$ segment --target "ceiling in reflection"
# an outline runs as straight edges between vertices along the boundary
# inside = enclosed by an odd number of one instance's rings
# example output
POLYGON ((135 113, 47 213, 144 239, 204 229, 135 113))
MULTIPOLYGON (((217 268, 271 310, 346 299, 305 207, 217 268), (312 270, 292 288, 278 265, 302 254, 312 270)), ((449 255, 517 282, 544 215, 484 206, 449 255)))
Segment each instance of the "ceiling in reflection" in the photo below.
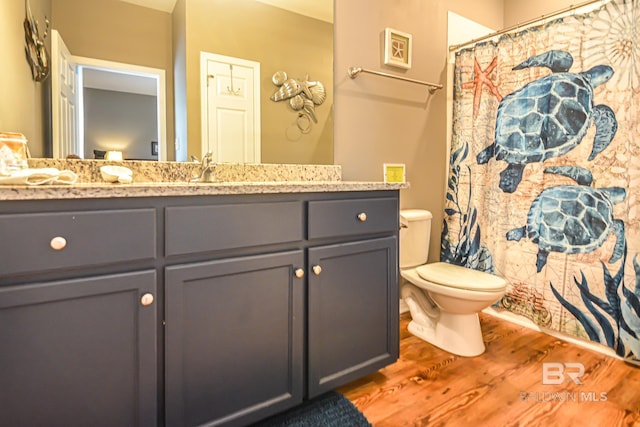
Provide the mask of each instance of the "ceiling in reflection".
POLYGON ((170 13, 173 11, 175 4, 177 0, 120 0, 120 1, 129 3, 145 7, 162 11, 170 13))
MULTIPOLYGON (((302 0, 255 0, 273 6, 289 10, 293 12, 327 22, 333 23, 333 8, 332 1, 302 0)), ((121 1, 170 13, 172 12, 177 0, 121 0, 121 1)))
POLYGON ((157 96, 157 79, 146 76, 135 75, 129 72, 120 72, 113 70, 106 71, 98 68, 83 68, 82 81, 84 88, 90 88, 153 96, 157 96))

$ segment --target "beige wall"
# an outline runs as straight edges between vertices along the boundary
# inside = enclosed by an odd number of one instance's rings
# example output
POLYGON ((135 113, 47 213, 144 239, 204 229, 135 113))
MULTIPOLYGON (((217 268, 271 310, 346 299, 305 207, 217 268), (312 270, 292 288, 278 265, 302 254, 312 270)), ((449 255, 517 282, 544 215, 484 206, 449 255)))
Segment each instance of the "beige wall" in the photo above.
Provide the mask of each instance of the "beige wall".
MULTIPOLYGON (((345 74, 349 66, 358 66, 441 84, 446 83, 447 38, 447 11, 450 2, 443 0, 396 0, 392 2, 384 0, 350 0, 336 2, 335 33, 336 40, 335 53, 335 112, 336 116, 335 163, 342 165, 344 180, 382 181, 383 163, 405 163, 411 188, 401 191, 401 208, 416 208, 427 209, 433 213, 432 232, 429 260, 439 260, 439 243, 443 213, 444 191, 447 160, 446 145, 446 93, 442 89, 431 95, 426 87, 415 84, 367 74, 363 74, 352 80, 345 74), (405 71, 382 64, 380 46, 385 26, 412 34, 413 44, 412 69, 405 71)), ((469 0, 466 13, 482 8, 469 0)))
POLYGON ((511 0, 504 0, 504 27, 510 27, 530 20, 565 8, 577 4, 582 3, 582 1, 577 2, 573 0, 539 0, 533 1, 511 0))
POLYGON ((164 69, 171 68, 172 61, 171 46, 171 14, 154 10, 119 1, 109 0, 53 0, 53 26, 58 30, 70 51, 74 55, 164 69))
MULTIPOLYGON (((25 2, 21 0, 3 0, 0 9, 0 52, 2 52, 2 64, 0 68, 0 93, 2 97, 0 104, 0 131, 17 132, 24 134, 27 138, 30 152, 33 157, 42 157, 48 154, 46 147, 50 137, 49 127, 50 119, 50 110, 41 106, 48 105, 49 83, 48 77, 43 83, 37 83, 33 81, 31 71, 25 56, 25 38, 23 24, 25 17, 25 2)), ((40 36, 42 37, 46 28, 43 18, 51 16, 51 0, 30 0, 31 9, 34 17, 39 23, 40 36)), ((50 53, 50 41, 48 37, 44 40, 50 53)))
POLYGON ((448 170, 448 155, 446 147, 446 94, 443 89, 431 95, 422 86, 370 75, 362 75, 353 80, 346 76, 348 66, 359 66, 388 72, 416 79, 445 84, 447 80, 447 11, 450 10, 490 28, 504 28, 508 11, 509 20, 523 21, 564 8, 568 2, 551 0, 528 2, 520 0, 429 0, 337 0, 335 15, 335 163, 342 165, 344 180, 382 180, 382 163, 396 162, 405 163, 411 188, 401 191, 401 208, 420 208, 430 210, 433 214, 429 261, 439 260, 440 236, 443 218, 445 181, 448 170), (413 66, 409 71, 385 66, 380 59, 381 34, 386 26, 413 34, 413 66))
MULTIPOLYGON (((486 27, 491 28, 499 29, 504 27, 503 17, 505 9, 505 3, 510 0, 449 0, 442 2, 447 9, 457 14, 468 18, 486 27)), ((529 3, 521 0, 514 0, 515 2, 524 3, 529 3)))
POLYGON ((295 140, 289 140, 286 136, 288 127, 295 126, 296 114, 288 106, 287 102, 273 102, 269 98, 278 88, 270 81, 273 73, 280 70, 285 71, 291 78, 304 79, 308 73, 311 81, 321 81, 329 90, 333 85, 332 63, 333 39, 333 26, 325 22, 309 18, 251 0, 189 0, 186 4, 186 75, 189 154, 200 156, 201 138, 200 55, 201 51, 260 62, 261 71, 260 79, 262 163, 304 163, 333 164, 333 124, 332 115, 333 95, 330 90, 324 103, 315 108, 319 123, 313 125, 310 132, 295 140))

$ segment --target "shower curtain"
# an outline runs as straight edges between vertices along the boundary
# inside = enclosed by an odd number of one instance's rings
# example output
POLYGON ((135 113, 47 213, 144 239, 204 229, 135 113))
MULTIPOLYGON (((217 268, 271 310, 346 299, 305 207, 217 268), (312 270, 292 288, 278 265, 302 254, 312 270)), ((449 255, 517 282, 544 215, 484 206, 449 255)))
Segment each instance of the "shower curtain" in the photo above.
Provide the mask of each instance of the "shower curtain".
POLYGON ((640 67, 640 0, 615 0, 587 13, 576 13, 458 51, 455 58, 451 153, 441 250, 441 260, 500 275, 510 281, 507 293, 494 307, 524 316, 542 327, 605 345, 633 364, 640 362, 640 67))

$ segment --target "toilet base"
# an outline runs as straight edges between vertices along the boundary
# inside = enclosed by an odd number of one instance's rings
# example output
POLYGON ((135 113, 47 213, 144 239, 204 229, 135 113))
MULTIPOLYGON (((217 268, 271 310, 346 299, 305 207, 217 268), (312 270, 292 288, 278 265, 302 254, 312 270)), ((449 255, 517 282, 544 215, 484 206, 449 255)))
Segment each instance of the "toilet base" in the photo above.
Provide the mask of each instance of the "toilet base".
POLYGON ((408 331, 415 336, 443 350, 456 355, 467 357, 473 357, 484 353, 486 348, 483 341, 478 315, 477 313, 469 314, 453 314, 440 311, 440 315, 434 325, 425 325, 412 320, 408 326, 408 331))

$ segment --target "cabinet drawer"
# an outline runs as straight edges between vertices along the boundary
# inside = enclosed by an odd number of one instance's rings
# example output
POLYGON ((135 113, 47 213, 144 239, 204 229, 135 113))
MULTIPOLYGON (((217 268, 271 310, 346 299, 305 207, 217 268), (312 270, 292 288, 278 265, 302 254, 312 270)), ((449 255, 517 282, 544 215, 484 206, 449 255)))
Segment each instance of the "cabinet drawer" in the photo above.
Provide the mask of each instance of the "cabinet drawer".
POLYGON ((34 214, 20 214, 0 215, 0 276, 29 272, 35 272, 78 267, 84 267, 156 258, 156 222, 154 209, 136 209, 134 210, 90 211, 34 214))
POLYGON ((399 212, 396 198, 382 198, 378 199, 337 200, 329 201, 309 201, 308 216, 308 239, 384 232, 397 231, 399 227, 399 212))
POLYGON ((301 202, 273 202, 271 203, 257 203, 175 207, 166 207, 166 255, 171 256, 210 251, 292 242, 303 239, 303 215, 301 202))

